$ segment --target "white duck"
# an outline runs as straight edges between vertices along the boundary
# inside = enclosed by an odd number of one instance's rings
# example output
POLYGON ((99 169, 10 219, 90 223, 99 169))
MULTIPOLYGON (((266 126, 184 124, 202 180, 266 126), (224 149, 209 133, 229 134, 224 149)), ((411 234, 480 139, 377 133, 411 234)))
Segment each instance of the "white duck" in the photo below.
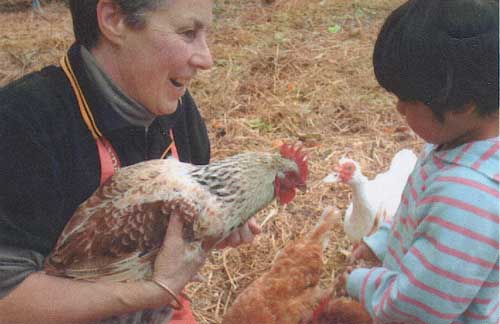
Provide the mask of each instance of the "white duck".
POLYGON ((344 230, 349 239, 353 242, 358 242, 365 236, 370 234, 378 228, 380 218, 392 218, 399 206, 401 200, 401 196, 409 175, 413 169, 417 160, 416 156, 410 149, 403 149, 395 154, 387 171, 379 174, 372 181, 362 174, 359 163, 349 158, 343 158, 339 160, 339 164, 335 171, 323 179, 323 183, 335 183, 340 182, 348 184, 352 189, 352 200, 345 213, 344 218, 344 230))

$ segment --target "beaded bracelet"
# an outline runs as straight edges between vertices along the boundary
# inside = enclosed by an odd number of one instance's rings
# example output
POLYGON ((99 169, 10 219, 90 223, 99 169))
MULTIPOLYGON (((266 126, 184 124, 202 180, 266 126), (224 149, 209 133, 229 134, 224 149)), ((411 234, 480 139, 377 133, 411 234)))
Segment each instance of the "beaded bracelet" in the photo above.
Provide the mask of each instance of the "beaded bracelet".
POLYGON ((175 304, 170 304, 171 307, 176 310, 181 310, 183 307, 182 303, 180 301, 177 297, 175 293, 165 284, 163 282, 159 281, 156 279, 152 279, 152 281, 169 293, 174 300, 175 302, 175 304))

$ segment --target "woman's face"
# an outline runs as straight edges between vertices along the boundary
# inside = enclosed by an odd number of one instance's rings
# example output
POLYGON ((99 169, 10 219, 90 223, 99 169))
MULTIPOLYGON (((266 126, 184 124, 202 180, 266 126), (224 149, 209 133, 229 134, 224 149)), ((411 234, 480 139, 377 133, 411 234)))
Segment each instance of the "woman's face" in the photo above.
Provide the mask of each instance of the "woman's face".
POLYGON ((175 112, 179 99, 184 93, 188 85, 199 69, 209 69, 213 64, 211 54, 207 44, 207 33, 212 21, 212 0, 166 0, 163 6, 152 13, 148 13, 145 28, 138 30, 127 28, 124 35, 124 40, 114 63, 115 67, 115 77, 118 84, 126 94, 143 105, 151 112, 156 115, 163 115, 175 112))

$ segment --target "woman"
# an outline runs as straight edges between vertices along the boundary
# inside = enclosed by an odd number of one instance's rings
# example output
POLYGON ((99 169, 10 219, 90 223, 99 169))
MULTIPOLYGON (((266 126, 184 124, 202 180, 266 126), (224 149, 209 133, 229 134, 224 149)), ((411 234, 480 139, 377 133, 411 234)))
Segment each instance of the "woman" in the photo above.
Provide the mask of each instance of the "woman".
MULTIPOLYGON (((212 0, 71 0, 70 4, 76 41, 61 62, 61 67, 51 66, 11 83, 0 91, 0 229, 0 323, 34 323, 117 322, 109 317, 133 312, 127 323, 166 322, 171 316, 171 308, 166 306, 175 301, 171 293, 178 294, 203 265, 206 256, 203 251, 189 264, 181 258, 184 246, 181 221, 174 217, 170 221, 164 245, 168 247, 157 256, 152 281, 124 283, 89 283, 48 276, 41 272, 43 262, 78 205, 84 201, 119 167, 172 154, 182 161, 198 164, 207 164, 210 157, 209 141, 204 123, 192 98, 186 88, 199 69, 210 69, 213 61, 205 40, 212 18, 212 0), (154 312, 144 310, 160 309, 154 312)), ((223 243, 233 246, 250 241, 260 230, 254 222, 250 222, 223 243)))

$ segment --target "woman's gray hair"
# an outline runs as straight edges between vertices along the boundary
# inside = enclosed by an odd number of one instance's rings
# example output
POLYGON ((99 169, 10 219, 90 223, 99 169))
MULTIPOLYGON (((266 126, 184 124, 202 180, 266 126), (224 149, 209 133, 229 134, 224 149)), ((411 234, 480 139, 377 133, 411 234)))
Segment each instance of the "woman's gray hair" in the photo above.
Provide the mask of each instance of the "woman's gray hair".
MULTIPOLYGON (((101 34, 98 24, 96 11, 98 0, 70 0, 70 9, 73 21, 73 28, 76 42, 84 46, 88 49, 92 49, 97 43, 101 34)), ((125 21, 128 26, 135 29, 139 29, 144 28, 146 21, 146 17, 145 13, 154 11, 167 0, 112 0, 121 11, 125 17, 125 21)))

